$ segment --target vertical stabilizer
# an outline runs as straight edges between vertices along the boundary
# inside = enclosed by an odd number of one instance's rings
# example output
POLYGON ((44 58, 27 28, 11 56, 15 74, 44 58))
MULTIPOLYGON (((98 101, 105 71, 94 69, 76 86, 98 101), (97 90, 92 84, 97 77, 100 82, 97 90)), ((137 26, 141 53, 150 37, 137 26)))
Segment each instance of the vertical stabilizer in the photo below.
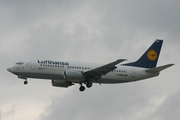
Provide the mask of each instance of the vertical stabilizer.
POLYGON ((138 67, 148 68, 152 68, 156 67, 157 63, 160 53, 161 48, 162 46, 163 40, 161 40, 157 39, 149 48, 139 59, 135 62, 125 64, 123 65, 138 67))

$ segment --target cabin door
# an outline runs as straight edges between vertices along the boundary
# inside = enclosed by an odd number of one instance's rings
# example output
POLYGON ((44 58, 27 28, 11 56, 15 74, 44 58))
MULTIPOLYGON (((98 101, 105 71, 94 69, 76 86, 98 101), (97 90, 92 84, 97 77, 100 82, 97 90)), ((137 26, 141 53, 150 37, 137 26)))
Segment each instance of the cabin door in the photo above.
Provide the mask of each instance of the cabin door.
POLYGON ((36 69, 36 65, 35 61, 31 61, 31 69, 34 70, 36 69))
POLYGON ((136 73, 135 68, 132 68, 131 71, 131 77, 134 78, 136 77, 136 73))

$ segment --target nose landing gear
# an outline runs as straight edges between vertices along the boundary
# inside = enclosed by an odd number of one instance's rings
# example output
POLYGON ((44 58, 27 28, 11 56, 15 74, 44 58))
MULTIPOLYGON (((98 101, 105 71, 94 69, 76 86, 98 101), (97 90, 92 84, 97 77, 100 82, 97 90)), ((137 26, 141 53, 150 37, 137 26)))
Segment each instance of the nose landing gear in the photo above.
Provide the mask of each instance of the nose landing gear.
POLYGON ((23 79, 25 79, 24 84, 25 85, 27 85, 28 84, 27 77, 19 75, 18 78, 23 79))
POLYGON ((24 82, 24 85, 27 85, 28 83, 28 81, 26 79, 24 82))

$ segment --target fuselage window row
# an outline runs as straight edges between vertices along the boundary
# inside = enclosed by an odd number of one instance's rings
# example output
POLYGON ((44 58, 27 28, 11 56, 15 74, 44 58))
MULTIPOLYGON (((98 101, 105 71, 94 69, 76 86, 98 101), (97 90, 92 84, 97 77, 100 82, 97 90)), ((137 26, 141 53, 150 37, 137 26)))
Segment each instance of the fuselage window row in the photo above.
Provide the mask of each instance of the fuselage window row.
MULTIPOLYGON (((67 68, 77 69, 88 70, 89 70, 93 68, 85 67, 79 67, 71 66, 67 66, 67 68)), ((40 64, 40 66, 53 67, 57 67, 64 68, 64 66, 50 65, 44 64, 40 64)), ((123 70, 113 70, 113 72, 120 72, 123 73, 121 72, 125 73, 127 71, 123 70)))
POLYGON ((79 67, 71 66, 67 66, 67 68, 78 69, 83 69, 88 70, 93 68, 83 67, 79 67))
POLYGON ((123 70, 113 70, 113 72, 121 72, 125 73, 127 71, 123 70))
POLYGON ((43 65, 45 64, 40 64, 40 66, 53 67, 59 67, 64 68, 64 66, 51 65, 45 65, 47 64, 43 65))
MULTIPOLYGON (((67 66, 67 68, 78 69, 83 69, 88 70, 93 68, 85 67, 79 67, 71 66, 67 66)), ((40 64, 40 66, 53 67, 61 67, 62 68, 63 67, 64 69, 64 66, 51 65, 44 64, 40 64)))

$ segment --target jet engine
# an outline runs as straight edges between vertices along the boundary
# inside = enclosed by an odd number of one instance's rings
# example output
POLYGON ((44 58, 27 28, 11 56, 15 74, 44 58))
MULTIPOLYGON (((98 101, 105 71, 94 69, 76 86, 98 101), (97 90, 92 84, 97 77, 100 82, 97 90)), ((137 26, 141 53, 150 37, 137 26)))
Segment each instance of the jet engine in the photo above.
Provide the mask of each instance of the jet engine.
POLYGON ((52 80, 52 86, 61 87, 67 87, 75 84, 73 84, 73 83, 68 81, 62 80, 52 80))
POLYGON ((66 71, 64 71, 64 77, 66 81, 77 82, 84 81, 85 80, 83 74, 82 76, 82 72, 78 71, 70 70, 66 71))

